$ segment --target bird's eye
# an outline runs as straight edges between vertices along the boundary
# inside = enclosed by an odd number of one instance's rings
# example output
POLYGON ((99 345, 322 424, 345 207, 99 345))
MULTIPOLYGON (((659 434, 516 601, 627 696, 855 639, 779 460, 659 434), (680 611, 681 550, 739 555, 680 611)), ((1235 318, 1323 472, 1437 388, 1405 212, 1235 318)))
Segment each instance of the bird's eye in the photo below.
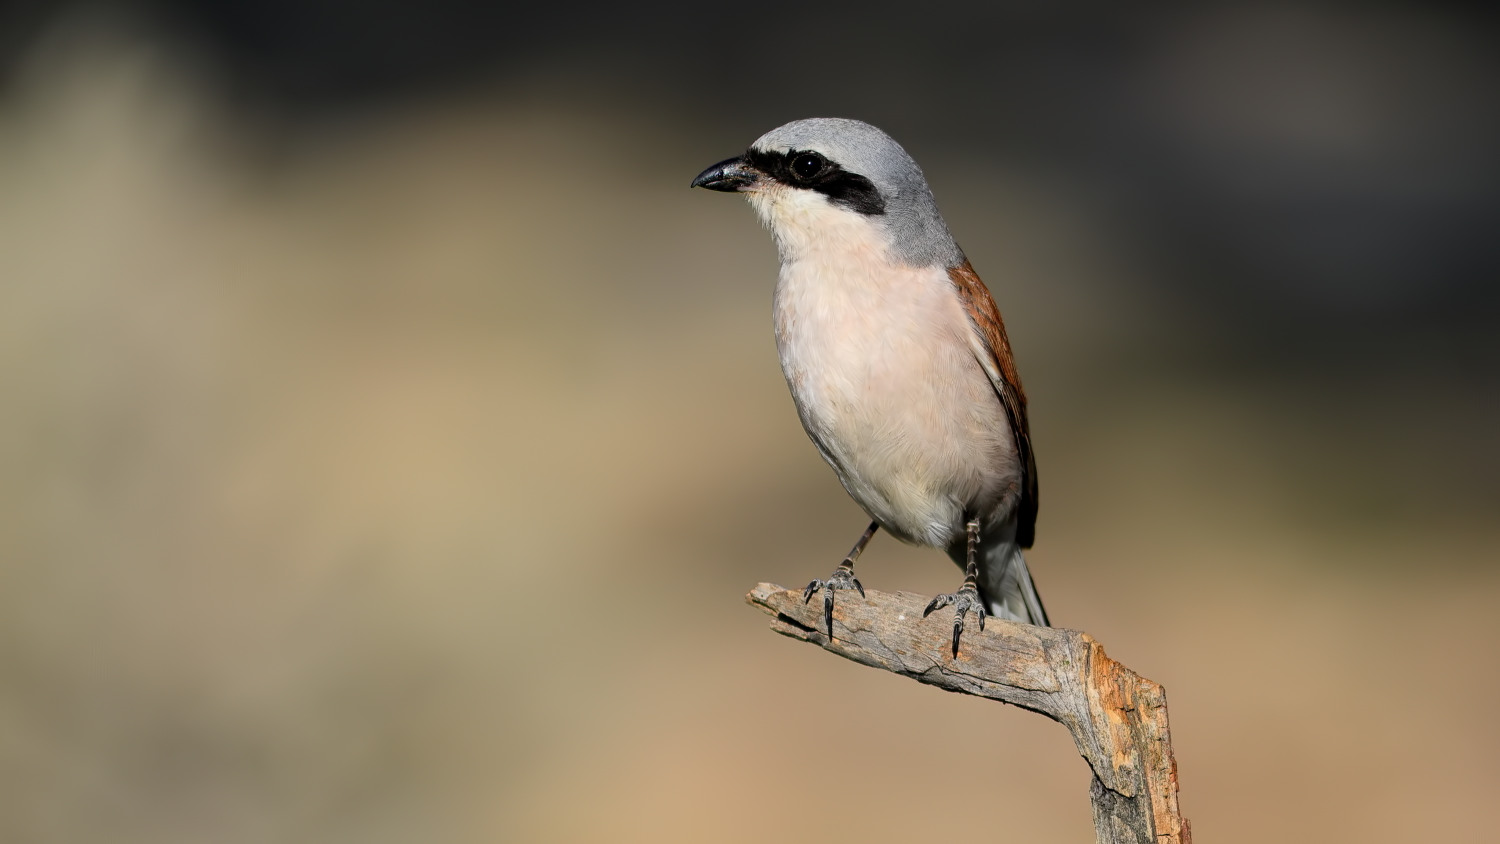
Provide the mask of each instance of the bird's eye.
POLYGON ((794 157, 790 164, 790 170, 794 177, 800 180, 805 181, 815 178, 825 169, 827 162, 821 155, 814 153, 803 153, 794 157))

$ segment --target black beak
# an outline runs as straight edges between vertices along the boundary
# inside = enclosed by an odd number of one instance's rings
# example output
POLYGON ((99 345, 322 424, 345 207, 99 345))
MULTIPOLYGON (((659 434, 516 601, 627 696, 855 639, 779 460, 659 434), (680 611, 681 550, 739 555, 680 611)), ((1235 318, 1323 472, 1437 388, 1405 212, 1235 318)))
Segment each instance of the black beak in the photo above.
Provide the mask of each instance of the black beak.
POLYGON ((708 168, 697 176, 691 183, 690 187, 700 187, 723 192, 744 191, 756 184, 760 175, 754 170, 748 167, 742 157, 735 157, 718 163, 708 168))

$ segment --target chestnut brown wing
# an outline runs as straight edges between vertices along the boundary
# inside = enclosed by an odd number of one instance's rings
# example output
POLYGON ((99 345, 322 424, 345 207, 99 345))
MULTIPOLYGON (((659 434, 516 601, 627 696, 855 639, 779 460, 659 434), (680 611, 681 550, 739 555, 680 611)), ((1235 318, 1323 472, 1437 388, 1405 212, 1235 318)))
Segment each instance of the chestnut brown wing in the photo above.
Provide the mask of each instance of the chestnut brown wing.
POLYGON ((1001 315, 989 291, 969 263, 965 262, 948 271, 975 332, 975 352, 1003 406, 1013 433, 1022 474, 1016 538, 1020 548, 1030 548, 1034 540, 1035 522, 1038 510, 1038 490, 1037 471, 1029 434, 1026 399, 1016 367, 1001 315))

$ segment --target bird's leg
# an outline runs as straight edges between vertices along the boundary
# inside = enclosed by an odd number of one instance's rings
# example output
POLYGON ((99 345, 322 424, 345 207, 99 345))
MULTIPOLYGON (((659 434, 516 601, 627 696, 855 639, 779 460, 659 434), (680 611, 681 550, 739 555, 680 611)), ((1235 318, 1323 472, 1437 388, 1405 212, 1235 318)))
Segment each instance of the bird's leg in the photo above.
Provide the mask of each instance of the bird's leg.
POLYGON ((866 596, 863 587, 853 574, 853 567, 856 561, 879 527, 877 522, 872 522, 835 571, 827 580, 814 580, 809 583, 804 592, 804 603, 808 602, 820 589, 824 590, 824 614, 830 640, 832 637, 832 616, 835 591, 853 589, 858 591, 862 598, 866 596))
POLYGON ((986 610, 977 590, 978 567, 977 562, 977 548, 979 541, 980 526, 977 518, 967 521, 967 556, 964 583, 957 593, 939 595, 930 602, 923 614, 924 618, 937 608, 953 604, 956 609, 953 625, 952 656, 957 657, 966 612, 972 609, 977 613, 980 632, 984 629, 986 610))

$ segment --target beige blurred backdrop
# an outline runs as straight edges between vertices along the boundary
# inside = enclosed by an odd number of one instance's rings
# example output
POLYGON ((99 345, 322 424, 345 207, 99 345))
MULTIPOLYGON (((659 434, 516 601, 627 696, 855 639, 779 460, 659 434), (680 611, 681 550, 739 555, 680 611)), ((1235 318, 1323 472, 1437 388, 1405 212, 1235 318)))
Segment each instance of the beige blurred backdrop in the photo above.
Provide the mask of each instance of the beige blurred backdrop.
MULTIPOLYGON (((596 87, 561 62, 389 100, 308 123, 241 108, 193 40, 115 17, 67 14, 48 21, 17 47, 0 106, 0 782, 0 840, 22 842, 726 841, 1092 841, 1085 768, 1063 729, 1032 714, 940 693, 773 636, 741 597, 758 580, 798 586, 831 570, 865 523, 801 433, 776 364, 769 319, 774 249, 742 201, 685 188, 690 177, 772 127, 596 87)), ((1323 365, 1314 350, 1261 366, 1223 364, 1201 304, 1148 282, 1157 267, 1099 210, 1088 180, 919 136, 907 145, 925 166, 949 221, 1005 311, 1032 403, 1044 498, 1032 567, 1057 623, 1095 634, 1115 658, 1167 686, 1185 810, 1201 842, 1483 840, 1490 824, 1500 685, 1494 380, 1419 358, 1408 367, 1323 365)), ((940 556, 879 537, 859 565, 867 586, 929 593, 951 590, 959 573, 940 556)), ((1249 331, 1233 347, 1279 340, 1249 331)))

